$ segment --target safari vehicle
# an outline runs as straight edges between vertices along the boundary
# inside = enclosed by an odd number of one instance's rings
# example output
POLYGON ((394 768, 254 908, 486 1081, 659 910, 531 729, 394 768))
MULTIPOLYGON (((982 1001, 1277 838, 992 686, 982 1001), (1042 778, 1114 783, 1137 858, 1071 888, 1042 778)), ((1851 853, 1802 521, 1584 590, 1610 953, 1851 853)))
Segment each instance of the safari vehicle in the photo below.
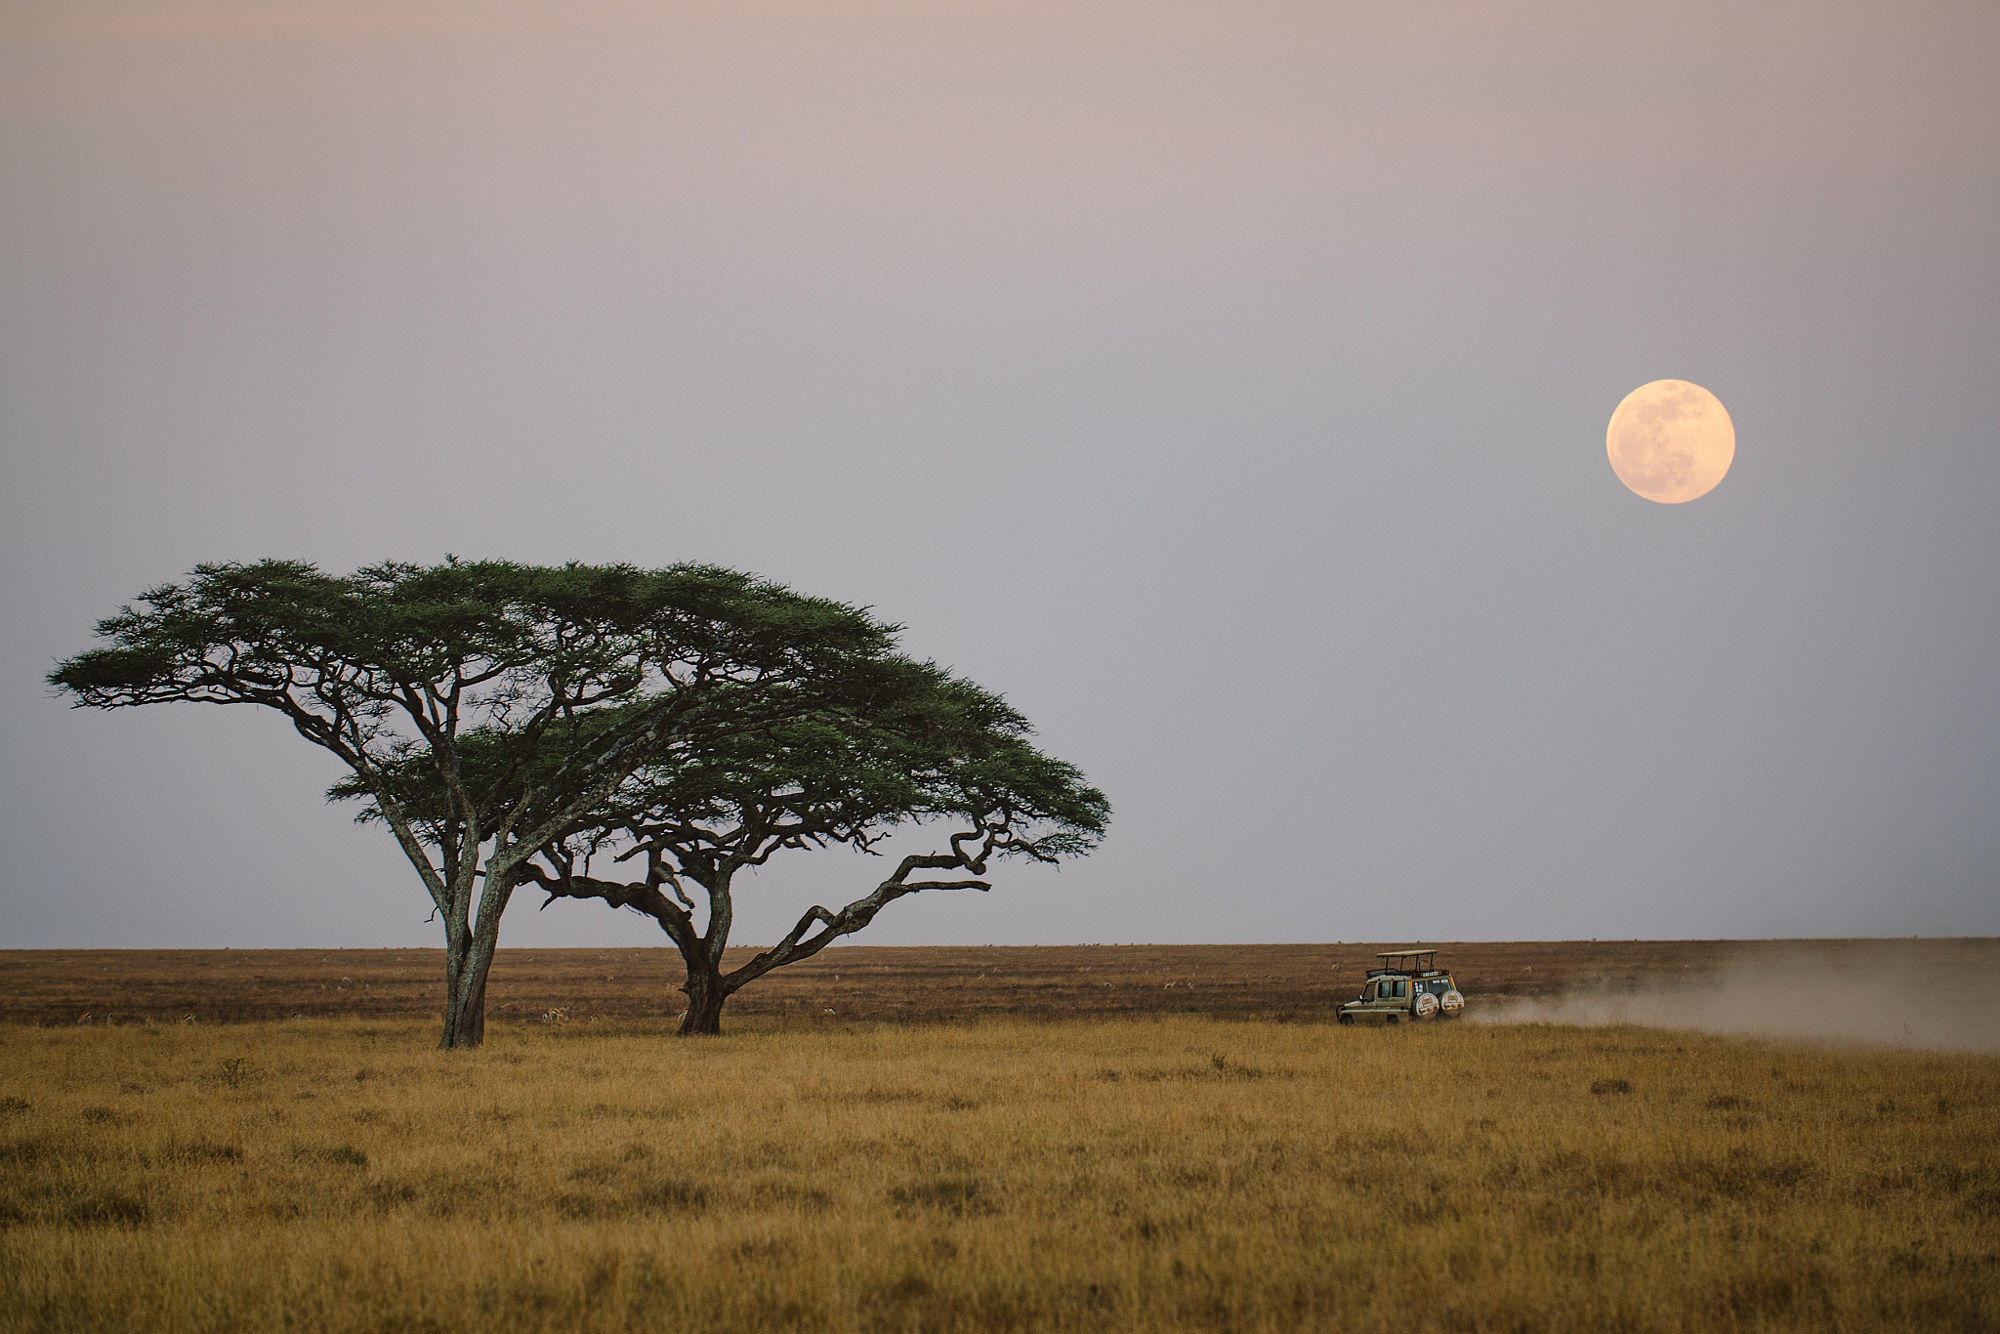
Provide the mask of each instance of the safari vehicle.
POLYGON ((1462 1014, 1466 1002, 1450 973, 1435 967, 1435 950, 1386 951, 1378 955, 1383 965, 1368 971, 1360 996, 1339 1008, 1337 1021, 1346 1026, 1357 1022, 1395 1024, 1406 1019, 1413 1022, 1437 1018, 1455 1018, 1462 1014))

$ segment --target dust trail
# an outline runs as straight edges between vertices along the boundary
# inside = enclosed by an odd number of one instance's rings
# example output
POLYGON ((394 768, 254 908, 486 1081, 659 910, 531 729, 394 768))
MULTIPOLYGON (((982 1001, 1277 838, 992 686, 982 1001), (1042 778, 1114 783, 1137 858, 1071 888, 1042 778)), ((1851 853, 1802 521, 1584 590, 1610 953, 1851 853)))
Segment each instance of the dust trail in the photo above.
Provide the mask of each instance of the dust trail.
POLYGON ((1468 1017, 1487 1023, 1634 1024, 1732 1034, 1879 1044, 1938 1051, 2000 1052, 2000 968, 1924 961, 1887 955, 1847 961, 1802 957, 1740 962, 1684 982, 1626 990, 1574 989, 1552 998, 1498 998, 1469 1008, 1468 1017))

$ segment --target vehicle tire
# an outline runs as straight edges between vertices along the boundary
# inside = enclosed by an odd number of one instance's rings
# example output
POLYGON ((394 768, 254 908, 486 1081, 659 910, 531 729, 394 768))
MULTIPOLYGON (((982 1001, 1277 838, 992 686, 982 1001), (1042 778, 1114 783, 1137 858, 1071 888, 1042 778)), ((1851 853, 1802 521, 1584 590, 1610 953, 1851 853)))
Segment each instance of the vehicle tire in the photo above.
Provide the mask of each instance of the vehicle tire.
POLYGON ((1437 1014, 1440 1009, 1440 1003, 1436 995, 1425 991, 1414 999, 1412 1007, 1412 1015, 1415 1020, 1427 1019, 1437 1014))
POLYGON ((1353 1015, 1344 1012, 1337 1015, 1337 1021, 1340 1026, 1353 1026, 1355 1021, 1353 1015))
POLYGON ((1399 1014, 1391 1013, 1385 1016, 1385 1023, 1388 1025, 1396 1025, 1400 1020, 1401 1016, 1399 1014))

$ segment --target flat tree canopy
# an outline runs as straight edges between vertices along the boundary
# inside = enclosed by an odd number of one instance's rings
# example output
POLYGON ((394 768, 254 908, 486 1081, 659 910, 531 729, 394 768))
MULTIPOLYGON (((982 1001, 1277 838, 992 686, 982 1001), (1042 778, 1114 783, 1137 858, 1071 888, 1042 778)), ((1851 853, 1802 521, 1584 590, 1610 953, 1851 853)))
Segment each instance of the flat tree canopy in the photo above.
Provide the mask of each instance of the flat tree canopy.
POLYGON ((436 565, 384 564, 337 576, 294 561, 199 565, 183 582, 156 587, 97 626, 100 645, 59 664, 48 679, 82 707, 117 708, 167 702, 258 705, 282 714, 302 737, 338 757, 349 771, 345 790, 363 793, 417 872, 442 921, 446 950, 445 1047, 476 1045, 483 1037, 485 983, 504 910, 537 854, 603 825, 601 809, 642 774, 663 775, 740 737, 808 717, 828 717, 875 696, 894 657, 892 628, 860 609, 806 596, 739 572, 695 564, 648 571, 623 565, 543 567, 450 559, 436 565), (467 763, 466 738, 477 734, 478 762, 467 763))
MULTIPOLYGON (((890 901, 925 890, 988 889, 989 862, 1011 856, 1052 863, 1094 848, 1108 820, 1108 803, 1074 768, 1035 749, 1027 720, 993 694, 932 664, 899 659, 876 664, 871 689, 820 700, 812 710, 767 727, 734 731, 641 767, 570 832, 543 844, 520 872, 555 899, 596 899, 649 916, 678 948, 686 968, 684 1034, 716 1033, 727 997, 775 968, 809 957, 836 939, 864 928, 890 901), (901 857, 894 870, 838 910, 815 905, 781 941, 730 972, 722 969, 741 872, 759 867, 783 850, 836 846, 874 853, 893 834, 914 825, 940 831, 930 850, 901 857), (642 873, 612 878, 626 862, 642 873)), ((464 747, 469 763, 482 766, 497 759, 479 734, 464 747)), ((365 799, 369 793, 348 782, 336 794, 365 799)))

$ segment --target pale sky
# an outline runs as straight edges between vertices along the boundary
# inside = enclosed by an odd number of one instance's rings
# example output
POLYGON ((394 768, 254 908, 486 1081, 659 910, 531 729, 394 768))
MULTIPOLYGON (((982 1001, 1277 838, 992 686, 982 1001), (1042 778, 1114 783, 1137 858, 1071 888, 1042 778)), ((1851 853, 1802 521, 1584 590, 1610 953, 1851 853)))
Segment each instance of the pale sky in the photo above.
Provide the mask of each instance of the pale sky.
MULTIPOLYGON (((3 4, 0 43, 0 946, 437 944, 426 897, 388 837, 321 803, 335 763, 251 708, 70 712, 41 679, 124 600, 205 560, 305 557, 336 571, 391 557, 723 563, 861 604, 910 627, 906 644, 1007 695, 1117 806, 1103 850, 1057 874, 1003 868, 993 895, 933 895, 895 905, 858 942, 1270 941, 2000 933, 2000 8, 1990 4, 940 4, 3 4), (1707 386, 1735 419, 1735 467, 1710 496, 1665 507, 1627 493, 1605 461, 1604 424, 1625 393, 1663 377, 1707 386)), ((839 852, 798 855, 744 890, 737 939, 772 940, 808 900, 864 893, 878 867, 839 852)), ((646 920, 524 895, 501 943, 661 943, 646 920)))

